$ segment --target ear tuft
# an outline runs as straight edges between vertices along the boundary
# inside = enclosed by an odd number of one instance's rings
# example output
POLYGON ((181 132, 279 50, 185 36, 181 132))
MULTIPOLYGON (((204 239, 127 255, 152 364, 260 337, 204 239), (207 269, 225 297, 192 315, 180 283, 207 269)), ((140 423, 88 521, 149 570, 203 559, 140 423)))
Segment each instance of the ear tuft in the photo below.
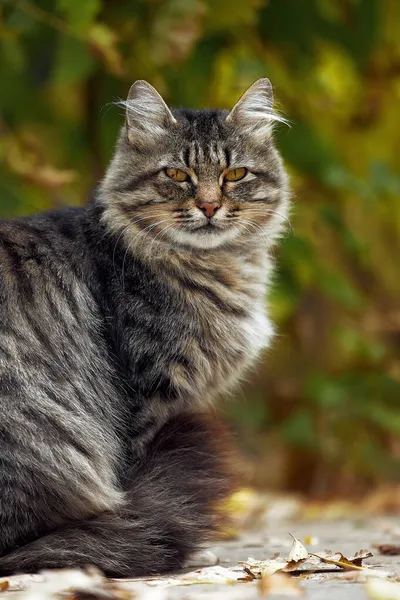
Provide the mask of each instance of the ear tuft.
POLYGON ((244 93, 235 105, 227 117, 226 121, 246 130, 250 133, 260 138, 265 138, 270 136, 272 132, 274 124, 277 122, 287 123, 286 119, 280 115, 273 107, 273 95, 272 86, 268 78, 261 78, 251 85, 249 89, 244 93))
POLYGON ((131 87, 129 91, 127 100, 118 102, 126 109, 126 120, 128 139, 133 143, 141 146, 143 142, 148 143, 166 132, 169 128, 177 123, 170 110, 161 96, 154 87, 144 80, 137 80, 131 87))

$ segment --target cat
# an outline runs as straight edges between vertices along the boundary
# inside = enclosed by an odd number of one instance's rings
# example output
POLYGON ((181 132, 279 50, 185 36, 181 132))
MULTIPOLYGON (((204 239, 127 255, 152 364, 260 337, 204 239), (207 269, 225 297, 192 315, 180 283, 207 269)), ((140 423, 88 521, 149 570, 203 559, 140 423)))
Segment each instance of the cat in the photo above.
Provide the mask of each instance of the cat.
POLYGON ((93 564, 112 577, 128 577, 167 572, 181 567, 217 525, 217 506, 230 490, 229 466, 224 433, 214 416, 204 416, 221 393, 229 393, 271 340, 273 329, 265 310, 265 296, 273 266, 270 250, 285 229, 289 207, 289 182, 273 139, 273 125, 282 118, 274 110, 270 80, 261 78, 248 89, 232 110, 170 110, 158 92, 145 81, 134 82, 124 106, 126 114, 112 161, 92 200, 85 205, 0 222, 0 574, 93 564))

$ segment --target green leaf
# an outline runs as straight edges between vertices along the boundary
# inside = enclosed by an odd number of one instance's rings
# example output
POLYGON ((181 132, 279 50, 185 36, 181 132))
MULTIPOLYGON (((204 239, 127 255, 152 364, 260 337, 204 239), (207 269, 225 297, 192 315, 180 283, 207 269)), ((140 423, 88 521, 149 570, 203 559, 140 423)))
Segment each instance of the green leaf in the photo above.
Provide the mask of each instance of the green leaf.
POLYGON ((286 160, 295 167, 298 171, 323 180, 327 170, 334 164, 338 162, 333 149, 327 139, 323 139, 319 133, 306 122, 295 121, 293 128, 289 131, 281 131, 278 137, 278 144, 286 160))
POLYGON ((317 277, 320 289, 329 297, 335 300, 344 306, 353 309, 361 309, 363 305, 363 298, 351 281, 347 279, 339 272, 320 267, 317 277))
POLYGON ((64 15, 70 27, 77 31, 82 31, 90 24, 95 21, 96 18, 101 9, 101 0, 57 0, 57 7, 64 15))
POLYGON ((84 79, 94 70, 96 62, 94 58, 89 52, 86 44, 69 36, 61 36, 52 75, 52 81, 57 84, 74 84, 84 79))
POLYGON ((282 425, 280 431, 282 438, 289 444, 296 446, 307 448, 316 448, 316 435, 314 419, 311 413, 305 409, 299 409, 288 417, 288 418, 282 425))
POLYGON ((317 404, 323 408, 329 411, 340 408, 345 407, 348 401, 348 393, 345 385, 340 381, 332 379, 321 374, 312 374, 309 377, 305 387, 305 394, 317 404))

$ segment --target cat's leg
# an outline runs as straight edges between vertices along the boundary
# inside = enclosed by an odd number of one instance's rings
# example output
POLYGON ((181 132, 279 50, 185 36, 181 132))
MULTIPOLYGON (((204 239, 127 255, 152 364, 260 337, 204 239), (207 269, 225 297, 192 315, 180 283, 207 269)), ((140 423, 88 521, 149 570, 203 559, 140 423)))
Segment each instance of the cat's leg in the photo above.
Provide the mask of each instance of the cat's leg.
POLYGON ((43 568, 75 567, 94 564, 111 576, 129 577, 170 571, 182 567, 185 561, 216 528, 218 512, 216 505, 230 491, 229 463, 224 432, 215 420, 206 419, 195 413, 172 418, 156 435, 146 456, 132 472, 127 488, 125 504, 122 508, 112 511, 105 511, 101 515, 74 523, 33 542, 0 559, 0 573, 9 573, 17 570, 34 571, 43 568))
MULTIPOLYGON (((74 437, 63 423, 48 419, 47 429, 37 430, 24 414, 25 419, 19 418, 19 427, 12 428, 12 419, 7 423, 5 419, 0 424, 0 556, 71 522, 87 518, 108 510, 115 510, 123 503, 124 493, 119 489, 113 467, 111 447, 114 444, 110 435, 108 453, 97 443, 93 443, 94 426, 86 428, 86 439, 83 431, 74 437)), ((68 427, 72 428, 72 416, 68 427)))

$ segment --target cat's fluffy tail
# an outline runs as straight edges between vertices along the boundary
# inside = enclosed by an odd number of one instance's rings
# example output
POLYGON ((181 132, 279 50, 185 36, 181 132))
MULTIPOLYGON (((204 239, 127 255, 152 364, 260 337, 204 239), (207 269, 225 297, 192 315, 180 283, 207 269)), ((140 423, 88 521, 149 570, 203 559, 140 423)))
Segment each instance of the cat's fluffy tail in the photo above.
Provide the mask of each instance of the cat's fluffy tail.
POLYGON ((94 564, 108 575, 116 577, 129 577, 169 572, 181 568, 185 561, 213 531, 216 525, 216 504, 226 496, 230 487, 223 430, 215 423, 195 415, 183 415, 172 420, 160 431, 153 443, 145 460, 135 471, 127 496, 126 506, 117 513, 104 513, 83 522, 76 523, 38 539, 0 558, 0 575, 9 574, 13 572, 34 572, 44 568, 82 567, 94 564))

